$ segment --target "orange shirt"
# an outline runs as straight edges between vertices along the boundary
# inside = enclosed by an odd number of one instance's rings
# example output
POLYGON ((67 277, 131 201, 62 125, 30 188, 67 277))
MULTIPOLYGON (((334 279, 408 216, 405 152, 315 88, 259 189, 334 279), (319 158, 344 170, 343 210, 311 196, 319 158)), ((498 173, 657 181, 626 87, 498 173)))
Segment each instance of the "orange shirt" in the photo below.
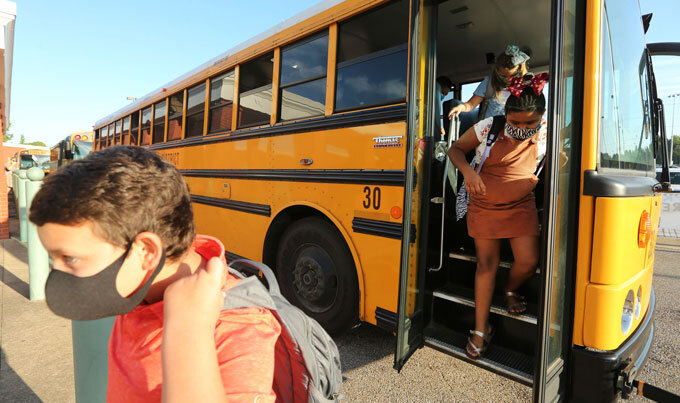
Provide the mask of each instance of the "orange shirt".
MULTIPOLYGON (((215 342, 223 384, 229 401, 238 402, 273 402, 276 398, 273 388, 275 345, 281 331, 280 323, 269 310, 256 308, 244 308, 223 311, 215 327, 215 342)), ((116 317, 109 343, 108 385, 107 402, 152 402, 161 400, 162 382, 162 368, 161 349, 163 325, 163 301, 152 304, 142 304, 129 313, 116 317)), ((224 248, 220 241, 211 237, 198 235, 192 246, 195 251, 207 259, 218 256, 224 260, 224 248)), ((238 278, 228 275, 225 288, 230 288, 238 282, 238 278)))

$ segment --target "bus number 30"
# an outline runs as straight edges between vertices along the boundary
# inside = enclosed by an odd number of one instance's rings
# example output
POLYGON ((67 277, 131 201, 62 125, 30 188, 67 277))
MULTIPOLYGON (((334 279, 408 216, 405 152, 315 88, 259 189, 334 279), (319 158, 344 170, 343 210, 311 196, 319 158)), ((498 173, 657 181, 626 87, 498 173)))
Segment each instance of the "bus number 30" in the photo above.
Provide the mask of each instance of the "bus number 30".
POLYGON ((380 209, 381 199, 381 190, 379 187, 375 187, 371 190, 370 186, 366 186, 363 190, 364 191, 365 199, 363 202, 363 207, 368 210, 372 206, 376 210, 380 209))

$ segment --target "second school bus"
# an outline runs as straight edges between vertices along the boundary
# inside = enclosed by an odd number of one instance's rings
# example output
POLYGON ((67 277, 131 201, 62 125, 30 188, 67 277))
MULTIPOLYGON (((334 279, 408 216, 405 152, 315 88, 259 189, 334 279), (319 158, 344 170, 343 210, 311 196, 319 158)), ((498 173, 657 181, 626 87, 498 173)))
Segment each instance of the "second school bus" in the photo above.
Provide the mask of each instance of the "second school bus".
MULTIPOLYGON (((643 22, 637 0, 519 0, 511 2, 437 2, 422 0, 372 1, 326 1, 226 53, 95 123, 95 150, 123 143, 150 147, 178 167, 190 186, 198 231, 223 240, 229 260, 241 257, 262 261, 276 270, 284 295, 332 332, 341 332, 361 320, 398 333, 394 367, 401 368, 414 350, 425 345, 469 361, 464 352, 467 331, 473 327, 475 254, 465 230, 450 217, 454 203, 447 196, 444 168, 431 157, 440 127, 435 114, 435 79, 439 74, 452 78, 456 99, 490 73, 489 61, 509 43, 532 47, 531 72, 549 71, 548 158, 536 195, 542 224, 540 266, 521 291, 528 297, 529 311, 513 317, 500 305, 491 306, 497 334, 485 357, 472 363, 533 387, 535 401, 562 399, 581 401, 613 400, 619 391, 630 392, 632 380, 647 356, 653 339, 654 292, 652 278, 661 186, 654 177, 658 135, 663 136, 663 116, 651 65, 652 47, 645 44, 643 22), (560 152, 568 159, 564 167, 558 163, 560 152)), ((668 44, 656 53, 677 54, 677 47, 668 44)), ((500 270, 497 289, 501 291, 507 271, 500 270)))

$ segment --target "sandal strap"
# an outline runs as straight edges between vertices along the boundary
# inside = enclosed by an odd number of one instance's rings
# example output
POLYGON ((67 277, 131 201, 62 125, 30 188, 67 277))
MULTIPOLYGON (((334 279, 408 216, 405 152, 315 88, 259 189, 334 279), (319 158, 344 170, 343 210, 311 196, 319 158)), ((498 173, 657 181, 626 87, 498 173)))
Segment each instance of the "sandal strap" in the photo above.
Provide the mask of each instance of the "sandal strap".
POLYGON ((472 335, 476 335, 480 337, 484 340, 486 339, 486 334, 483 332, 475 330, 470 330, 470 334, 472 335))
POLYGON ((505 294, 508 297, 516 298, 524 301, 525 297, 518 294, 512 291, 506 291, 505 294))
POLYGON ((480 347, 477 346, 473 343, 472 343, 471 339, 468 339, 468 341, 467 346, 471 348, 475 353, 477 356, 481 356, 481 354, 483 354, 486 348, 486 347, 484 344, 480 347))

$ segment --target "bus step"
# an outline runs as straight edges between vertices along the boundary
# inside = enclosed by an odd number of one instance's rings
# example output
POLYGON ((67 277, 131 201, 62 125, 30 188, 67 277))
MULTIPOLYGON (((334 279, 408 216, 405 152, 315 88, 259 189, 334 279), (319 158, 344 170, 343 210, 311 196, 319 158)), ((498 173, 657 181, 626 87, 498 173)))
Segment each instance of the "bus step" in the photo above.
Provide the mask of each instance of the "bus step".
POLYGON ((472 364, 491 371, 528 386, 533 385, 533 370, 534 366, 532 358, 523 354, 495 345, 491 343, 482 357, 476 360, 470 359, 466 354, 465 350, 467 342, 467 336, 440 326, 428 326, 425 335, 425 344, 435 349, 464 360, 472 364))
MULTIPOLYGON (((463 253, 451 252, 449 255, 450 258, 467 261, 476 263, 478 261, 477 260, 476 256, 472 255, 464 254, 463 253)), ((510 269, 512 266, 512 262, 506 261, 501 261, 498 267, 510 269)), ((537 274, 540 273, 540 268, 537 268, 536 271, 537 274)))
MULTIPOLYGON (((441 298, 456 303, 475 308, 475 304, 473 291, 463 287, 448 287, 433 291, 433 296, 436 298, 441 298)), ((535 325, 537 324, 536 307, 532 304, 528 302, 527 305, 527 309, 523 314, 517 315, 513 315, 507 312, 501 297, 494 296, 492 302, 490 310, 493 313, 515 319, 535 325)))

